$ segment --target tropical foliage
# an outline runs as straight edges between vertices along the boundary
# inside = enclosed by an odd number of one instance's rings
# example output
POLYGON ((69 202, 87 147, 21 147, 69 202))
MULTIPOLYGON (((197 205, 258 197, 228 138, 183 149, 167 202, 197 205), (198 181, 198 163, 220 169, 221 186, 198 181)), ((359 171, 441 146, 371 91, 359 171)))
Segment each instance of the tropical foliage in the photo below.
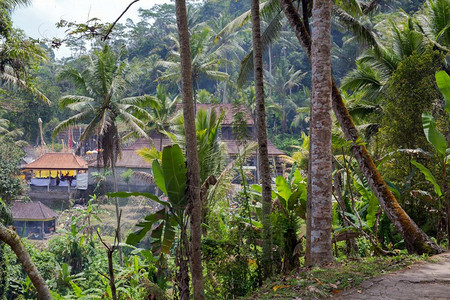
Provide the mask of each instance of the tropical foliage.
MULTIPOLYGON (((89 171, 90 185, 85 197, 91 199, 80 209, 55 208, 61 215, 56 235, 41 244, 23 239, 27 250, 55 299, 160 299, 185 298, 228 299, 247 297, 253 292, 275 298, 291 285, 286 278, 295 278, 296 288, 317 284, 319 292, 306 291, 314 297, 331 293, 316 276, 320 270, 305 271, 309 227, 308 184, 318 179, 307 169, 314 161, 310 141, 324 137, 310 132, 310 124, 317 94, 310 86, 318 72, 310 71, 312 30, 314 26, 313 1, 282 0, 250 1, 188 1, 186 17, 189 42, 180 43, 176 12, 181 0, 139 10, 139 17, 109 25, 95 18, 85 23, 62 21, 57 25, 68 29, 65 39, 37 42, 12 26, 11 13, 20 6, 32 4, 26 0, 7 0, 0 3, 0 211, 1 224, 11 225, 10 205, 16 200, 27 200, 24 182, 19 175, 23 156, 34 156, 34 148, 41 142, 36 120, 43 120, 42 136, 47 144, 80 126, 77 154, 82 155, 90 147, 97 152, 99 170, 89 171), (138 140, 150 146, 137 151, 152 171, 143 172, 143 165, 118 170, 117 161, 130 153, 121 148, 138 140), (285 155, 271 156, 262 167, 265 132, 269 141, 265 149, 281 149, 285 155), (190 170, 194 146, 198 152, 199 186, 190 170), (110 190, 110 176, 115 180, 118 172, 127 191, 110 190), (52 48, 64 43, 71 51, 70 57, 59 58, 52 48), (192 92, 195 116, 182 108, 192 92), (182 60, 190 57, 192 72, 183 72, 182 60), (292 28, 288 8, 298 22, 292 28), (255 27, 259 21, 261 27, 260 44, 255 27), (201 244, 190 243, 195 232, 201 244), (271 291, 258 290, 266 281, 271 291), (232 113, 219 109, 223 103, 232 113), (186 129, 191 120, 196 129, 186 129), (136 192, 136 182, 144 182, 136 192), (191 79, 193 88, 184 87, 191 79), (273 274, 285 274, 281 280, 273 274), (214 108, 203 109, 205 103, 214 108)), ((347 266, 349 258, 383 261, 372 256, 403 255, 407 252, 434 253, 449 245, 450 229, 450 81, 449 77, 450 19, 450 0, 421 0, 386 3, 378 1, 333 1, 332 16, 333 115, 331 136, 332 182, 331 210, 323 227, 332 232, 326 243, 333 246, 331 257, 347 266), (392 220, 392 214, 376 187, 382 187, 410 225, 429 243, 419 250, 392 220)), ((12 250, 0 241, 0 299, 36 298, 39 293, 12 250)), ((348 287, 350 280, 339 275, 343 282, 329 281, 333 291, 348 287)), ((65 196, 64 203, 81 203, 65 196)))

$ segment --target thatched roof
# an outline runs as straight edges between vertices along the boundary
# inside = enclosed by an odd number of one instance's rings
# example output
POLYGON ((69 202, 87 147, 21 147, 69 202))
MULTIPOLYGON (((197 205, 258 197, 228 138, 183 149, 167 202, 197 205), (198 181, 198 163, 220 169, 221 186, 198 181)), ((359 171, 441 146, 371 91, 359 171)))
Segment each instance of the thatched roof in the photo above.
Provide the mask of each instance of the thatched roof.
POLYGON ((12 210, 13 220, 49 220, 57 218, 58 216, 54 211, 39 201, 35 202, 21 202, 17 201, 13 203, 12 210))
POLYGON ((80 157, 72 153, 53 152, 49 152, 42 155, 34 161, 30 163, 23 166, 22 169, 29 170, 87 170, 87 163, 80 157))

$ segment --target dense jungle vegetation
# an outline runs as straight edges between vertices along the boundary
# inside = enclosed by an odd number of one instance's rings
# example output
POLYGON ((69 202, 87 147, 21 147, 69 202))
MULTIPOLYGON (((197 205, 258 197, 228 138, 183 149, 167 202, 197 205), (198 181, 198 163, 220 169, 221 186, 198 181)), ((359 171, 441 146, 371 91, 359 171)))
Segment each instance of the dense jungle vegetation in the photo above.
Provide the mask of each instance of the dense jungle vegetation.
POLYGON ((187 40, 183 38, 181 0, 140 10, 140 20, 122 19, 112 26, 94 18, 86 23, 60 22, 57 26, 68 29, 64 39, 34 41, 12 25, 11 15, 18 6, 31 4, 28 0, 4 0, 0 2, 0 221, 0 259, 0 299, 35 299, 48 288, 53 299, 237 299, 257 295, 262 286, 269 286, 269 298, 327 297, 381 272, 380 263, 392 270, 428 255, 442 252, 449 246, 450 224, 450 68, 450 0, 377 1, 359 0, 331 1, 331 61, 333 84, 329 80, 330 141, 328 184, 330 196, 324 210, 314 206, 318 188, 311 183, 323 178, 314 168, 314 162, 318 135, 311 129, 316 119, 315 92, 320 91, 316 72, 321 69, 314 30, 315 0, 275 0, 259 1, 227 0, 186 1, 187 40), (14 201, 27 199, 27 187, 18 177, 25 147, 62 149, 54 134, 75 124, 84 126, 83 139, 96 134, 101 154, 99 158, 115 177, 115 164, 123 146, 155 132, 165 133, 174 145, 161 149, 147 149, 140 153, 152 167, 151 183, 158 187, 156 194, 123 191, 106 192, 98 186, 84 209, 61 211, 59 233, 43 243, 22 238, 24 249, 13 250, 6 244, 22 242, 7 240, 12 222, 10 208, 14 201), (249 109, 259 127, 261 121, 267 129, 267 139, 284 152, 282 174, 263 176, 253 184, 245 166, 251 154, 262 146, 262 137, 248 137, 241 105, 249 109), (241 151, 236 157, 227 157, 220 135, 222 117, 213 111, 198 110, 196 117, 176 111, 177 103, 190 108, 189 103, 233 104, 237 111, 232 125, 241 151), (28 252, 43 280, 31 278, 17 252, 28 252), (261 29, 262 68, 258 68, 258 45, 253 26, 259 22, 261 29), (336 277, 323 279, 326 284, 315 286, 322 267, 332 269, 336 277), (56 59, 53 50, 62 44, 69 46, 72 56, 56 59), (135 227, 119 225, 133 213, 135 227), (147 210, 149 202, 158 203, 158 210, 147 210), (43 145, 37 119, 42 119, 43 145), (276 293, 294 286, 287 294, 276 293), (41 292, 36 282, 46 287, 41 292), (110 218, 112 226, 104 226, 110 218))

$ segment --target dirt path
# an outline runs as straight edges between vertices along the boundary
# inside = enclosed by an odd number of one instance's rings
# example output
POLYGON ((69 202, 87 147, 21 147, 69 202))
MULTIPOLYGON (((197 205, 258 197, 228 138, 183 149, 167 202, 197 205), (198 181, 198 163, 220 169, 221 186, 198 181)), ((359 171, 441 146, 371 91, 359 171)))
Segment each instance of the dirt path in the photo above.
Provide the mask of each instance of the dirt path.
POLYGON ((450 299, 450 253, 448 252, 443 254, 437 255, 431 258, 432 262, 423 263, 412 266, 405 270, 400 271, 366 281, 356 288, 342 293, 332 299, 340 299, 344 300, 355 299, 373 300, 390 299, 450 299))

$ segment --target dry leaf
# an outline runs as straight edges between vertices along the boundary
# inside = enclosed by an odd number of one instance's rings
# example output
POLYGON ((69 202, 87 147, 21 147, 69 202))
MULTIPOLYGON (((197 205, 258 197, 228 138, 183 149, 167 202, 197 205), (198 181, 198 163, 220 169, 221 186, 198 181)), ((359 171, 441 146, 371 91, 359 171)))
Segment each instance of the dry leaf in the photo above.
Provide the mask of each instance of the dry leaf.
POLYGON ((278 291, 276 290, 283 288, 287 288, 291 286, 288 285, 275 285, 273 288, 274 291, 278 291))

